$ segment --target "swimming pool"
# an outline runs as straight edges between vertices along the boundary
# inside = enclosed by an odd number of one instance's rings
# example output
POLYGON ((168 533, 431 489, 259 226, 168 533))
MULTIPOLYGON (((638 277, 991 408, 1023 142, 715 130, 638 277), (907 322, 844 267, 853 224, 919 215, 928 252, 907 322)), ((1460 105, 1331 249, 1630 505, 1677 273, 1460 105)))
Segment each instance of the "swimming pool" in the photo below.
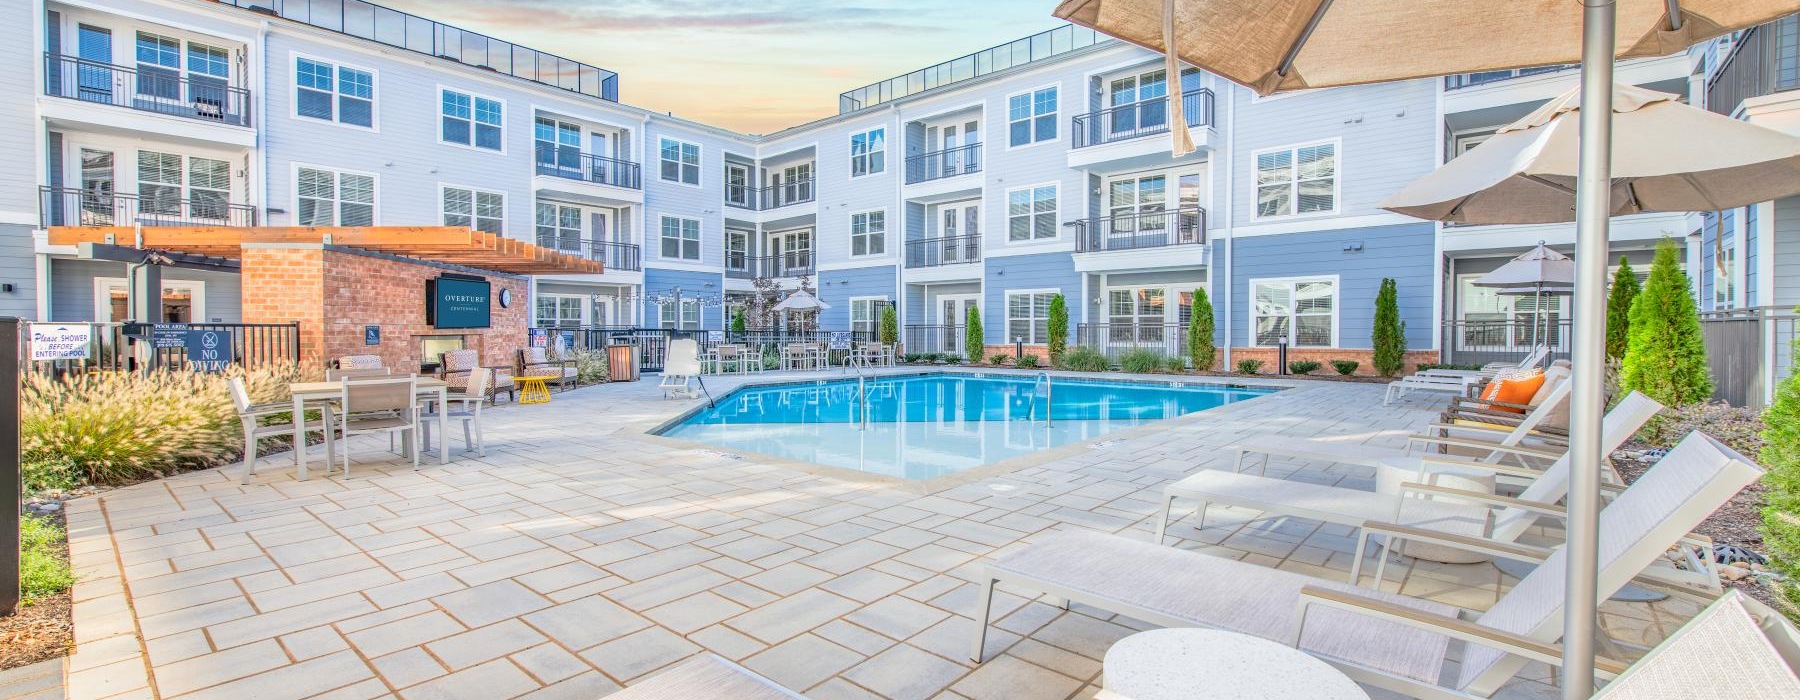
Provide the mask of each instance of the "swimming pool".
POLYGON ((876 377, 867 379, 868 421, 863 423, 856 379, 742 387, 659 432, 663 435, 733 450, 749 451, 912 480, 927 480, 1056 446, 1094 439, 1123 429, 1265 395, 1278 389, 1189 382, 1114 381, 1059 377, 1051 379, 1049 421, 1045 420, 1046 390, 1033 376, 938 373, 876 377))

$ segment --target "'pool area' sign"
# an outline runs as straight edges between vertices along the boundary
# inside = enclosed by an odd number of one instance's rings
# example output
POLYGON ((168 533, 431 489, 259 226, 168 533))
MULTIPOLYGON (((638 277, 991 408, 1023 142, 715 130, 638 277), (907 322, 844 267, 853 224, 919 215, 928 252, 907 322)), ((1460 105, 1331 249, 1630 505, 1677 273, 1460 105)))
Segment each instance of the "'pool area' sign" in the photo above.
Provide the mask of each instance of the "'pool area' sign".
POLYGON ((435 328, 486 328, 491 326, 491 284, 484 279, 458 276, 445 275, 426 282, 427 322, 435 328))

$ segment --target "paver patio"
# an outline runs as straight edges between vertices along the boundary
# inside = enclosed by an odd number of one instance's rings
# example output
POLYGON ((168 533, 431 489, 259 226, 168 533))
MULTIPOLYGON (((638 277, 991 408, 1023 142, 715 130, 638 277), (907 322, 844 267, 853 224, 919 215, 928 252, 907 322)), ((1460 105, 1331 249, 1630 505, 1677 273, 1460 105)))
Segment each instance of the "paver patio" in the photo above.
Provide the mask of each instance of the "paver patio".
MULTIPOLYGON (((1229 445, 1249 434, 1318 435, 1397 445, 1437 407, 1420 401, 1382 408, 1380 385, 1310 382, 1277 394, 1121 434, 1104 447, 1071 446, 1020 460, 1020 469, 930 493, 773 459, 741 457, 644 433, 696 402, 661 399, 652 380, 561 393, 547 406, 503 406, 486 414, 489 455, 413 471, 374 437, 360 444, 352 475, 296 482, 286 454, 271 457, 247 486, 236 483, 236 467, 185 474, 69 502, 70 543, 80 580, 74 591, 78 653, 71 658, 67 689, 72 698, 595 698, 704 649, 733 660, 813 698, 1086 698, 1097 692, 1107 645, 1147 625, 1101 611, 998 594, 987 664, 967 661, 979 562, 1057 528, 1088 528, 1148 538, 1162 485, 1200 468, 1230 468, 1229 445)), ((1187 518, 1170 529, 1182 547, 1336 579, 1347 573, 1354 544, 1350 529, 1215 507, 1200 531, 1187 518)), ((1483 609, 1509 584, 1490 565, 1417 564, 1389 571, 1389 589, 1483 609)), ((1603 622, 1616 638, 1651 644, 1698 609, 1674 600, 1656 605, 1608 603, 1603 622)), ((1368 469, 1275 462, 1270 474, 1372 488, 1368 469)), ((1548 669, 1538 666, 1503 691, 1506 697, 1549 696, 1548 669)), ((744 380, 716 376, 707 382, 720 395, 744 380)))

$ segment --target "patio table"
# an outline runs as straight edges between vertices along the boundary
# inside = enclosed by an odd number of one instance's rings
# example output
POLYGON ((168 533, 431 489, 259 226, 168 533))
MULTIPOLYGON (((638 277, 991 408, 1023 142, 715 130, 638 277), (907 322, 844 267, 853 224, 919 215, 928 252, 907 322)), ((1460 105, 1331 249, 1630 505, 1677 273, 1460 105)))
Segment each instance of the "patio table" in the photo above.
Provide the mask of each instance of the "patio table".
MULTIPOLYGON (((290 384, 293 416, 297 435, 303 427, 306 403, 328 401, 341 396, 342 384, 337 382, 297 382, 290 384)), ((441 406, 448 401, 448 385, 444 380, 431 377, 419 377, 417 381, 417 395, 433 397, 441 406)), ((297 479, 303 481, 309 479, 308 460, 305 450, 299 450, 297 472, 297 479)), ((449 420, 446 411, 438 411, 438 434, 448 435, 449 420)), ((449 464, 449 449, 438 449, 439 464, 449 464)))
POLYGON ((1270 700, 1300 698, 1315 700, 1368 700, 1369 696, 1344 673, 1299 649, 1245 634, 1211 629, 1181 628, 1152 630, 1133 634, 1112 645, 1104 655, 1104 688, 1095 700, 1190 700, 1198 698, 1229 698, 1233 700, 1270 700))

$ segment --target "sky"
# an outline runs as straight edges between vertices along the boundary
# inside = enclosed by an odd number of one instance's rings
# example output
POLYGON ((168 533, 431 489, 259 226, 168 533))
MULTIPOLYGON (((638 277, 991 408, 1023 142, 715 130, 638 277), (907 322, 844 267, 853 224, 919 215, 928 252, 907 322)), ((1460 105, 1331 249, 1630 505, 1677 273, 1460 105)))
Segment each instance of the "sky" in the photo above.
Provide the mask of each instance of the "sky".
POLYGON ((768 133, 836 113, 839 93, 1061 25, 1049 15, 1057 0, 576 0, 384 0, 381 4, 619 72, 621 102, 747 133, 768 133))

